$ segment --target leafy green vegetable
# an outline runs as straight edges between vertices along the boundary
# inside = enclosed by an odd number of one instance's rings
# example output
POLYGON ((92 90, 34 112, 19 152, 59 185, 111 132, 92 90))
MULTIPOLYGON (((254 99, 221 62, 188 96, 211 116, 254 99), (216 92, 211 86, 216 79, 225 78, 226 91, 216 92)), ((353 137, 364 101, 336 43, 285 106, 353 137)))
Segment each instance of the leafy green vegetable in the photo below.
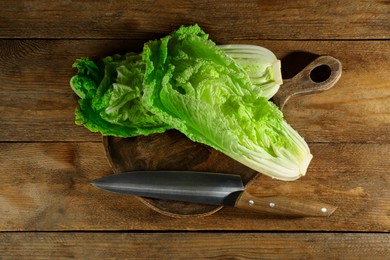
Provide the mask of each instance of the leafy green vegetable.
POLYGON ((73 66, 79 71, 71 80, 71 87, 80 98, 80 107, 76 111, 76 124, 82 124, 91 131, 113 136, 128 137, 158 133, 174 128, 188 136, 191 140, 209 145, 253 169, 278 179, 287 180, 294 180, 305 174, 312 156, 303 138, 284 121, 282 113, 276 106, 267 100, 278 90, 281 83, 280 63, 269 50, 257 46, 247 45, 215 45, 198 25, 180 28, 164 38, 146 43, 142 54, 128 53, 124 55, 115 55, 104 58, 97 64, 86 58, 78 59, 73 66))
POLYGON ((76 60, 74 67, 78 68, 78 73, 71 80, 70 84, 75 93, 80 97, 79 103, 81 107, 76 110, 76 124, 83 125, 92 132, 99 132, 104 135, 123 137, 130 137, 140 135, 147 135, 155 133, 161 133, 170 128, 170 127, 145 108, 141 102, 141 98, 143 91, 143 81, 145 69, 145 65, 139 54, 131 53, 124 55, 119 55, 109 56, 103 59, 99 67, 92 61, 86 58, 76 60))
MULTIPOLYGON (((92 132, 99 132, 104 135, 112 135, 122 137, 131 137, 139 135, 146 135, 163 132, 169 129, 168 125, 163 122, 144 107, 141 101, 143 93, 143 79, 145 71, 145 65, 140 55, 131 52, 124 55, 115 55, 104 58, 100 61, 99 66, 87 58, 77 59, 73 66, 79 71, 71 80, 71 87, 80 98, 80 109, 76 109, 76 124, 83 125, 92 132)), ((218 46, 236 61, 247 73, 254 86, 251 91, 269 99, 278 91, 281 81, 280 62, 271 51, 259 46, 236 44, 218 46)))
POLYGON ((240 65, 214 44, 198 26, 182 27, 160 40, 151 41, 145 45, 142 56, 146 66, 143 101, 144 106, 154 114, 159 116, 161 120, 180 131, 192 140, 209 145, 242 163, 258 171, 278 179, 287 180, 294 180, 305 174, 312 156, 304 139, 284 121, 281 111, 272 103, 255 91, 256 87, 251 82, 248 75, 240 65))

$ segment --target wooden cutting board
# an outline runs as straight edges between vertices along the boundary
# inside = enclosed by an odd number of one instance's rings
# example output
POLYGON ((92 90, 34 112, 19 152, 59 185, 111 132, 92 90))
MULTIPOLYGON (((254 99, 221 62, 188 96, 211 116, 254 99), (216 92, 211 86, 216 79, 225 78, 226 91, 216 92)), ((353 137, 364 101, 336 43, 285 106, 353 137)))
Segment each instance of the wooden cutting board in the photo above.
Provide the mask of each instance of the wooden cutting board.
MULTIPOLYGON (((212 148, 202 144, 193 142, 181 133, 175 130, 170 130, 162 134, 155 134, 147 136, 141 136, 130 138, 104 137, 103 142, 107 156, 114 172, 115 173, 138 170, 193 170, 237 174, 241 175, 243 181, 246 188, 258 176, 257 172, 249 168, 212 148)), ((329 56, 320 56, 306 67, 292 79, 286 80, 278 92, 273 98, 273 102, 282 109, 287 101, 292 97, 298 95, 310 94, 324 91, 330 88, 337 82, 341 75, 341 62, 334 58, 329 56)), ((220 210, 222 206, 203 205, 172 201, 168 201, 139 197, 141 201, 154 210, 168 216, 177 217, 189 217, 210 215, 220 210)))

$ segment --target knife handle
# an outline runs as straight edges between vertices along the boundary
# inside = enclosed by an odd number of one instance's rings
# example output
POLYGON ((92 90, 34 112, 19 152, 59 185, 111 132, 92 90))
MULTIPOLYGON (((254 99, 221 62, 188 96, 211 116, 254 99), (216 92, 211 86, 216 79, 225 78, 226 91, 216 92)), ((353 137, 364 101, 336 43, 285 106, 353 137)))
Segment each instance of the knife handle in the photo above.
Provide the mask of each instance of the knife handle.
POLYGON ((335 206, 315 201, 301 200, 290 198, 278 196, 266 197, 256 197, 244 191, 240 196, 236 202, 235 207, 254 211, 276 214, 280 215, 297 216, 304 217, 308 216, 325 217, 329 217, 337 208, 335 206))

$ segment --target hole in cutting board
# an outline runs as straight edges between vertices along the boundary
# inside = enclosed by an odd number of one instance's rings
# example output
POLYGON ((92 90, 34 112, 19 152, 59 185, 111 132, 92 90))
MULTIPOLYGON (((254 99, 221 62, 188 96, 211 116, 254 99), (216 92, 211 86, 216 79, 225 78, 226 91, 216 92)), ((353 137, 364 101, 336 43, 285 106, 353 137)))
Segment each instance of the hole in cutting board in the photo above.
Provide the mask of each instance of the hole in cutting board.
POLYGON ((315 67, 310 73, 310 77, 314 82, 319 83, 326 81, 330 76, 331 74, 331 68, 327 65, 322 65, 315 67))

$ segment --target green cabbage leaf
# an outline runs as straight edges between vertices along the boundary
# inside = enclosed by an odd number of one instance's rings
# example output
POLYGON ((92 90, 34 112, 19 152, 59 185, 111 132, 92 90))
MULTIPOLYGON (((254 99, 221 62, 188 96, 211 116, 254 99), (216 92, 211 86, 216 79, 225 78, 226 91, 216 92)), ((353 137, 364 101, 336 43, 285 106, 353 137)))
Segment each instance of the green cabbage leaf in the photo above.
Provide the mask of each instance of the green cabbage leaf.
POLYGON ((76 75, 72 77, 70 84, 75 93, 79 96, 79 108, 77 108, 75 113, 77 125, 83 125, 92 132, 98 132, 106 136, 129 137, 141 135, 146 135, 163 132, 171 128, 167 124, 160 120, 158 116, 153 114, 144 107, 141 101, 141 97, 143 93, 143 82, 145 70, 145 64, 142 60, 140 54, 130 53, 123 55, 115 55, 106 57, 100 61, 98 65, 87 58, 77 59, 73 66, 78 70, 76 75))

